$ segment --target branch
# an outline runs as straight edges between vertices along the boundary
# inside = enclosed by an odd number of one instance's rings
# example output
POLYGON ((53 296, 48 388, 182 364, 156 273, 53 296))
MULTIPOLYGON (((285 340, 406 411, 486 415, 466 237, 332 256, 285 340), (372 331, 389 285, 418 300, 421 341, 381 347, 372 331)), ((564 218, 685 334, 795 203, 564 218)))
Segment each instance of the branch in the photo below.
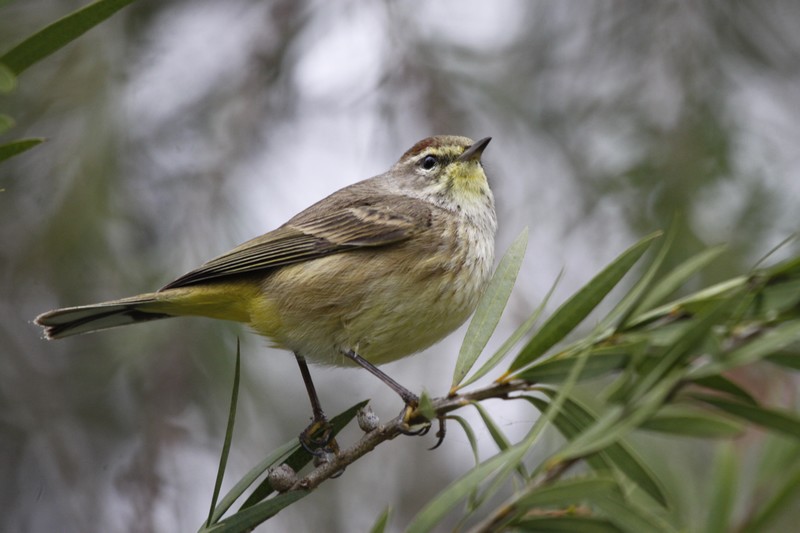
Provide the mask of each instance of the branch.
MULTIPOLYGON (((406 419, 415 420, 424 418, 417 408, 408 418, 402 413, 384 425, 380 425, 375 429, 363 435, 360 440, 348 448, 341 450, 329 460, 298 480, 291 486, 290 491, 301 490, 309 491, 313 490, 326 480, 337 476, 348 466, 383 443, 393 439, 400 435, 409 434, 409 425, 406 419)), ((510 399, 512 393, 530 390, 533 385, 520 380, 513 380, 507 382, 495 383, 489 386, 464 393, 432 399, 431 404, 437 418, 441 419, 449 413, 474 402, 492 398, 501 399, 510 399)))

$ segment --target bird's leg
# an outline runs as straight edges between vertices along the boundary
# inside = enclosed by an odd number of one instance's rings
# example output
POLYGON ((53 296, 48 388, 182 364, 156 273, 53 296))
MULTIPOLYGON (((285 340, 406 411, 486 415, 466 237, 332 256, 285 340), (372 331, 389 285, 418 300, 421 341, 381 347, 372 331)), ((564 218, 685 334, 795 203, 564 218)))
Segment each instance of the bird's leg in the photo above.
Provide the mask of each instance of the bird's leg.
POLYGON ((323 411, 305 359, 302 355, 295 353, 296 357, 312 408, 313 418, 312 423, 300 433, 299 438, 301 445, 310 453, 320 456, 328 452, 336 452, 338 447, 332 434, 332 428, 323 411))
MULTIPOLYGON (((403 415, 404 422, 410 426, 412 424, 419 424, 418 420, 411 421, 411 416, 419 405, 419 397, 393 379, 374 365, 352 350, 348 350, 343 352, 345 356, 377 377, 387 385, 399 395, 405 404, 403 415)), ((409 429, 403 433, 411 435, 424 435, 430 430, 430 421, 425 420, 422 429, 414 430, 409 429)))

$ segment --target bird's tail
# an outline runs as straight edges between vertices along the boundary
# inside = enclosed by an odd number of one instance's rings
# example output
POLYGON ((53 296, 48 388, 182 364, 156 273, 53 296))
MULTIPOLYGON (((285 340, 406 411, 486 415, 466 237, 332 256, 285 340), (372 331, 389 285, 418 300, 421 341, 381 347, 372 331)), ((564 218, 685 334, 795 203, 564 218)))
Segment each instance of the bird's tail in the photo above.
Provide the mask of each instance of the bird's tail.
POLYGON ((260 287, 257 283, 245 282, 227 282, 172 288, 122 299, 89 305, 59 309, 44 313, 35 319, 35 323, 45 328, 45 336, 50 339, 56 339, 121 326, 153 320, 178 316, 200 316, 249 323, 250 319, 250 304, 258 299, 260 287))
POLYGON ((124 299, 88 305, 58 309, 41 314, 35 319, 35 323, 45 328, 44 334, 49 339, 56 339, 89 332, 174 316, 159 309, 159 298, 156 292, 124 299))

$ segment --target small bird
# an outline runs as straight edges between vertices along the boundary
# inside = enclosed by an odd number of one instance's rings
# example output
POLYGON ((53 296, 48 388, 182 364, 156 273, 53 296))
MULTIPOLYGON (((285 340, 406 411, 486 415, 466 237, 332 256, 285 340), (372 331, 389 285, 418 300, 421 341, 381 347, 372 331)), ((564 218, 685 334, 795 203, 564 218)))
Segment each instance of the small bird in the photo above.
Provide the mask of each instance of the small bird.
POLYGON ((408 409, 416 407, 419 398, 376 367, 428 348, 458 327, 471 315, 489 280, 494 259, 494 240, 497 224, 493 197, 480 158, 491 138, 475 141, 461 136, 434 136, 417 142, 387 172, 339 190, 296 215, 280 227, 251 240, 185 274, 155 292, 101 303, 53 310, 35 318, 50 340, 124 325, 177 316, 199 316, 243 322, 277 346, 295 353, 312 406, 314 421, 301 435, 301 442, 326 421, 309 372, 306 359, 322 364, 344 366, 359 365, 377 376, 401 396, 408 409))

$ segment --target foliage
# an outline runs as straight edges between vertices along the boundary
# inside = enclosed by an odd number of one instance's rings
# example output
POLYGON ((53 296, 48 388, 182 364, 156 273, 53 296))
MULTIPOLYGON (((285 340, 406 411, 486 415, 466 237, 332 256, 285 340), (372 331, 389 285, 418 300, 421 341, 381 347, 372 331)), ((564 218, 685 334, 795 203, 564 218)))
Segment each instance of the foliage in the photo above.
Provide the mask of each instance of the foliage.
MULTIPOLYGON (((504 308, 493 303, 506 300, 522 259, 525 231, 500 263, 490 290, 474 316, 459 358, 454 388, 448 397, 430 400, 437 417, 453 416, 464 429, 474 448, 474 428, 449 411, 474 404, 500 452, 478 463, 431 500, 408 526, 408 532, 435 531, 460 502, 468 502, 459 519, 474 531, 680 531, 690 527, 685 518, 673 512, 673 495, 629 438, 637 431, 657 432, 678 437, 732 439, 755 427, 800 441, 800 417, 791 411, 763 404, 729 378, 730 372, 767 359, 790 370, 796 369, 800 345, 800 256, 760 269, 673 300, 667 299, 720 252, 719 247, 701 252, 666 272, 660 270, 671 240, 669 236, 644 274, 589 333, 565 343, 567 335, 597 308, 604 296, 628 273, 657 236, 650 235, 628 249, 557 309, 512 357, 508 369, 490 386, 465 392, 457 386, 477 359, 472 344, 486 345, 487 336, 479 331, 492 330, 504 308), (490 398, 525 400, 542 414, 522 440, 512 443, 477 401, 490 398), (529 463, 546 427, 551 425, 565 438, 565 444, 552 455, 529 463), (591 405, 579 399, 574 384, 591 379, 600 386, 591 405), (511 484, 511 495, 499 504, 492 497, 511 484), (577 464, 585 464, 589 469, 571 475, 577 464)), ((730 446, 722 446, 717 462, 708 529, 723 531, 728 524, 747 531, 777 516, 798 490, 797 469, 789 469, 779 482, 780 488, 737 524, 732 502, 737 463, 730 446)), ((266 520, 312 490, 321 480, 310 481, 313 471, 287 490, 268 499, 265 491, 247 501, 264 507, 258 518, 266 520)), ((244 521, 241 510, 219 524, 256 525, 255 519, 244 521)), ((376 522, 382 530, 388 520, 386 512, 376 522)), ((277 464, 275 451, 267 462, 277 464)))
MULTIPOLYGON (((97 0, 97 1, 63 17, 35 33, 0 56, 0 94, 9 92, 17 86, 17 77, 26 69, 65 46, 124 7, 135 0, 97 0)), ((26 151, 43 142, 43 138, 28 138, 13 141, 0 145, 0 162, 26 151)), ((14 125, 13 119, 5 115, 0 115, 0 134, 14 125)))
MULTIPOLYGON (((85 70, 98 54, 82 54, 63 62, 54 61, 46 82, 26 84, 37 111, 11 107, 23 126, 38 115, 63 125, 64 137, 83 140, 46 166, 46 149, 18 161, 27 178, 33 160, 44 168, 11 192, 4 187, 3 406, 6 411, 7 514, 86 522, 88 528, 121 505, 136 505, 137 520, 147 521, 171 501, 154 480, 163 429, 140 421, 163 413, 163 394, 193 394, 192 403, 214 404, 217 389, 191 386, 224 360, 208 357, 218 339, 190 333, 178 342, 205 365, 181 369, 182 383, 145 387, 97 354, 53 360, 53 347, 44 348, 24 324, 52 295, 32 288, 45 286, 66 302, 76 271, 84 272, 90 260, 124 278, 116 272, 138 271, 142 279, 161 281, 165 262, 150 260, 175 248, 178 237, 201 249, 218 246, 220 222, 204 207, 188 222, 178 207, 208 194, 210 206, 231 211, 220 191, 252 190, 236 177, 253 173, 250 163, 279 137, 310 139, 302 149, 328 142, 345 153, 316 121, 308 130, 309 109, 326 117, 345 116, 346 142, 364 149, 354 117, 380 107, 382 118, 370 126, 370 152, 377 158, 415 130, 505 133, 506 177, 525 211, 541 216, 535 201, 544 186, 567 182, 570 203, 584 214, 547 218, 547 232, 568 231, 591 238, 607 234, 601 214, 611 204, 615 219, 641 235, 677 210, 688 214, 680 233, 605 319, 605 326, 567 340, 530 334, 546 316, 549 294, 492 356, 467 377, 457 377, 456 400, 487 389, 466 388, 503 363, 527 354, 499 385, 524 385, 524 403, 549 414, 520 442, 503 434, 502 425, 473 403, 502 455, 491 466, 469 472, 452 490, 433 501, 417 524, 440 524, 456 515, 477 529, 499 514, 496 526, 523 530, 619 531, 618 518, 634 529, 644 518, 661 528, 763 531, 793 513, 800 497, 796 416, 791 401, 780 403, 752 375, 765 370, 791 380, 798 368, 794 298, 797 264, 787 261, 712 286, 708 280, 744 271, 742 265, 766 240, 792 226, 793 3, 720 5, 714 1, 654 8, 633 1, 608 11, 598 3, 564 15, 559 4, 534 6, 516 20, 518 30, 504 23, 505 46, 479 36, 478 45, 454 37, 472 35, 449 17, 428 15, 431 6, 386 3, 381 32, 391 39, 374 86, 316 83, 311 94, 295 83, 312 42, 328 47, 321 30, 342 15, 291 1, 272 2, 275 11, 259 25, 259 39, 236 53, 249 58, 234 74, 191 80, 214 88, 187 92, 184 102, 126 141, 119 154, 107 149, 115 137, 108 119, 78 121, 91 114, 103 97, 87 82, 102 77, 85 70), (668 483, 640 436, 650 434, 723 440, 714 458, 708 512, 698 525, 676 503, 699 479, 693 476, 668 483), (181 163, 178 178, 191 173, 192 189, 169 196, 163 153, 188 146, 187 137, 219 134, 219 124, 230 124, 229 150, 193 149, 192 164, 181 163), (102 266, 103 242, 120 239, 119 220, 135 220, 141 241, 165 243, 159 252, 126 240, 119 266, 102 266), (145 443, 136 466, 137 479, 108 506, 110 479, 119 490, 133 431, 145 443), (770 431, 758 465, 746 464, 737 435, 753 436, 755 426, 770 431), (573 442, 548 462, 534 456, 553 442, 540 432, 545 425, 573 442), (535 162, 552 156, 567 165, 546 183, 536 178, 535 162), (118 470, 108 476, 81 475, 95 460, 118 470), (133 422, 115 410, 117 393, 141 418, 133 422), (776 106, 766 121, 744 92, 776 106), (609 141, 623 157, 610 163, 597 148, 609 141), (107 194, 113 179, 126 184, 115 205, 107 194), (89 411, 87 405, 108 394, 108 410, 89 411), (704 240, 729 241, 729 248, 698 249, 704 240), (676 291, 708 285, 694 294, 668 301, 676 291), (728 191, 743 202, 741 205, 713 201, 728 191), (711 343, 702 353, 691 344, 704 336, 711 343), (665 396, 647 394, 679 380, 665 396), (704 213, 719 226, 703 232, 704 213), (500 508, 498 494, 518 493, 500 508), (466 512, 451 511, 452 503, 465 500, 466 512), (195 175, 195 157, 210 158, 195 175), (761 157, 770 165, 741 164, 761 157), (740 306, 741 314, 725 308, 726 302, 740 306)), ((0 59, 0 96, 26 86, 18 75, 129 2, 97 1, 24 40, 0 59)), ((113 36, 123 53, 109 56, 117 81, 142 74, 131 67, 154 60, 154 47, 144 46, 157 22, 182 41, 173 3, 142 3, 131 22, 113 36)), ((213 522, 297 444, 293 441, 272 452, 214 506, 213 522)), ((499 314, 482 315, 461 352, 458 376, 484 348, 499 314)), ((253 501, 270 496, 247 517, 252 523, 304 496, 302 492, 276 499, 264 482, 248 496, 253 501)), ((0 161, 45 140, 38 136, 2 141, 0 161)), ((480 428, 448 413, 463 428, 478 461, 495 459, 477 448, 480 428)), ((166 362, 140 364, 149 369, 142 381, 157 382, 166 362)), ((388 511, 375 520, 375 532, 402 516, 388 511)), ((552 333, 576 317, 546 318, 552 333)), ((40 13, 64 10, 57 1, 30 8, 40 13)), ((0 135, 16 125, 11 116, 0 113, 0 135)), ((164 351, 137 337, 136 352, 164 351)), ((510 280, 497 280, 496 308, 510 280)), ((131 287, 96 283, 111 294, 131 287)), ((590 301, 576 294, 575 305, 591 310, 590 301)), ((119 122, 126 137, 137 120, 119 122)), ((315 513, 330 515, 330 508, 315 502, 315 513)), ((184 509, 186 493, 170 491, 184 509)), ((122 106, 117 89, 109 109, 122 106)), ((361 13, 381 3, 359 3, 361 13)), ((206 139, 205 147, 218 146, 220 139, 206 139)), ((546 253, 556 263, 564 260, 551 250, 546 253)))

